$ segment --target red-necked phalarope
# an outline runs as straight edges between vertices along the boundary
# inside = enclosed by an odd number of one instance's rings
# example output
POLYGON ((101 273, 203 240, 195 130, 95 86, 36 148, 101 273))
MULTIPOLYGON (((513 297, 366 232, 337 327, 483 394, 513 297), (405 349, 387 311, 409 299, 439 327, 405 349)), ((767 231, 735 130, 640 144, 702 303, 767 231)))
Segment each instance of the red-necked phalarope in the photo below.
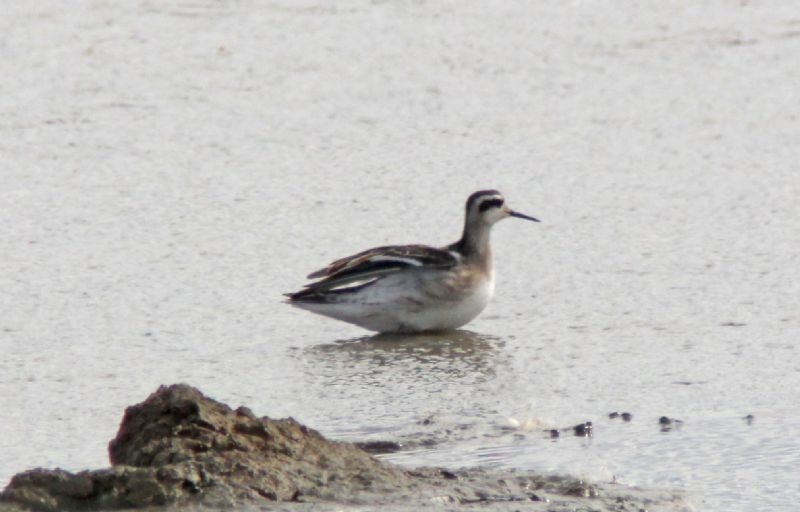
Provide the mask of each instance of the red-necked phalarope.
POLYGON ((460 241, 442 248, 419 245, 386 246, 374 248, 335 261, 326 267, 310 274, 307 278, 320 280, 309 284, 298 292, 286 294, 291 305, 379 332, 417 332, 452 329, 462 326, 477 316, 489 302, 494 290, 493 267, 490 244, 490 229, 497 221, 509 216, 540 222, 536 218, 513 211, 506 206, 502 195, 497 190, 483 190, 474 193, 467 199, 464 229, 460 241))

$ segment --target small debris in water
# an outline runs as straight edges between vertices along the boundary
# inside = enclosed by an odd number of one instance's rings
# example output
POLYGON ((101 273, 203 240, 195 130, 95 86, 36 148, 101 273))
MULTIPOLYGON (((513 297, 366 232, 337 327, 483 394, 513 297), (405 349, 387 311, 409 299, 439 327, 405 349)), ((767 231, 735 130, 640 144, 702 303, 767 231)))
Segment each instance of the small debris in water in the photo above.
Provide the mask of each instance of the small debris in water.
POLYGON ((617 412, 613 412, 608 414, 609 419, 612 419, 621 418, 623 421, 628 422, 632 420, 633 416, 631 413, 627 412, 623 412, 621 413, 617 412))
POLYGON ((575 436, 584 437, 592 437, 593 427, 591 420, 584 423, 574 426, 573 429, 575 436))
POLYGON ((537 418, 530 418, 524 421, 524 422, 512 417, 507 418, 509 425, 506 429, 515 430, 528 431, 539 430, 543 427, 543 422, 537 418))
POLYGON ((560 437, 560 432, 556 429, 550 429, 549 432, 550 437, 552 438, 556 438, 560 437))
POLYGON ((748 425, 752 425, 753 422, 755 418, 754 417, 752 414, 748 414, 743 418, 748 425))
POLYGON ((682 420, 671 418, 665 416, 659 417, 659 423, 662 432, 667 432, 671 430, 680 428, 684 422, 682 420))
POLYGON ((729 327, 742 327, 747 325, 746 323, 729 321, 730 322, 725 322, 719 325, 729 327))
POLYGON ((417 422, 420 425, 426 425, 424 426, 431 425, 433 422, 434 424, 433 416, 429 416, 417 422))

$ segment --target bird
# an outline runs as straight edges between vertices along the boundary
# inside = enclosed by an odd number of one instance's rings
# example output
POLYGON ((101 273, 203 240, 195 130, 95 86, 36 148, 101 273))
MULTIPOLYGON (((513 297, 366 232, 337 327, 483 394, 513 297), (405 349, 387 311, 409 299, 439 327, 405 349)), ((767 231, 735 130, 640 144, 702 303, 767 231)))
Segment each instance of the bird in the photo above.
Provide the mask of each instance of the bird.
POLYGON ((456 242, 440 248, 418 244, 375 247, 334 261, 325 267, 308 275, 308 279, 315 280, 296 292, 284 294, 288 304, 318 314, 353 324, 377 333, 415 333, 456 329, 473 320, 487 305, 494 293, 494 274, 490 238, 491 227, 503 218, 512 217, 539 222, 537 218, 510 209, 499 191, 491 189, 473 192, 466 201, 464 226, 461 238, 456 242))

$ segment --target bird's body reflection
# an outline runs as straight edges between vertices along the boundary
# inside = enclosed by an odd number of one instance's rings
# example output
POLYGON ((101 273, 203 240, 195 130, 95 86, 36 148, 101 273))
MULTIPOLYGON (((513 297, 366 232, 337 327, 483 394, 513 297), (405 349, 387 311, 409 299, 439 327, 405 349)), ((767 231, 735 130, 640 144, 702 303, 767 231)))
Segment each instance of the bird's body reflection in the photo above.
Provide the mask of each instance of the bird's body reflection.
POLYGON ((315 404, 313 414, 321 419, 316 423, 326 425, 324 433, 334 438, 354 441, 397 440, 402 445, 404 454, 442 450, 444 444, 498 435, 494 427, 498 422, 498 398, 506 385, 510 359, 506 351, 501 349, 505 342, 498 337, 465 330, 410 335, 386 334, 353 338, 312 346, 298 353, 305 370, 307 386, 307 398, 315 404))
POLYGON ((408 335, 380 335, 355 338, 308 347, 298 354, 304 368, 309 396, 318 406, 314 413, 324 417, 331 430, 326 431, 339 436, 353 434, 362 438, 369 433, 406 426, 429 415, 481 416, 488 408, 496 405, 495 391, 498 359, 503 359, 500 338, 464 330, 439 333, 408 335))
POLYGON ((452 377, 463 376, 468 372, 474 377, 490 377, 494 372, 493 361, 502 342, 497 337, 465 330, 456 330, 437 333, 413 334, 382 334, 358 337, 310 347, 307 351, 307 356, 317 360, 325 366, 334 361, 343 362, 349 361, 351 370, 361 367, 365 370, 373 370, 390 367, 402 374, 408 373, 419 377, 418 372, 422 370, 441 379, 444 374, 452 377))

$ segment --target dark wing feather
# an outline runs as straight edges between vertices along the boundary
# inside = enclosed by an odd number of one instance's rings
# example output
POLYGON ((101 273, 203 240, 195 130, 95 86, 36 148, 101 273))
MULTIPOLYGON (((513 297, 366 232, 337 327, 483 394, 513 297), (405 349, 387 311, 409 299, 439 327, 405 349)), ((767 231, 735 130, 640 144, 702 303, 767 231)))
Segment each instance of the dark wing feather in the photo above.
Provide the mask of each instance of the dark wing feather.
POLYGON ((286 294, 291 300, 314 301, 325 301, 330 293, 348 293, 370 285, 382 277, 403 270, 416 267, 447 269, 459 263, 456 256, 446 250, 420 245, 406 245, 404 246, 385 246, 372 249, 335 261, 326 267, 308 275, 312 279, 317 278, 321 279, 308 285, 298 292, 286 294))
POLYGON ((424 265, 430 267, 449 268, 457 264, 457 259, 453 254, 445 250, 423 245, 404 245, 402 246, 386 246, 374 248, 333 262, 326 267, 308 275, 309 279, 322 278, 341 277, 345 275, 361 274, 377 270, 387 271, 405 269, 411 267, 424 265))

